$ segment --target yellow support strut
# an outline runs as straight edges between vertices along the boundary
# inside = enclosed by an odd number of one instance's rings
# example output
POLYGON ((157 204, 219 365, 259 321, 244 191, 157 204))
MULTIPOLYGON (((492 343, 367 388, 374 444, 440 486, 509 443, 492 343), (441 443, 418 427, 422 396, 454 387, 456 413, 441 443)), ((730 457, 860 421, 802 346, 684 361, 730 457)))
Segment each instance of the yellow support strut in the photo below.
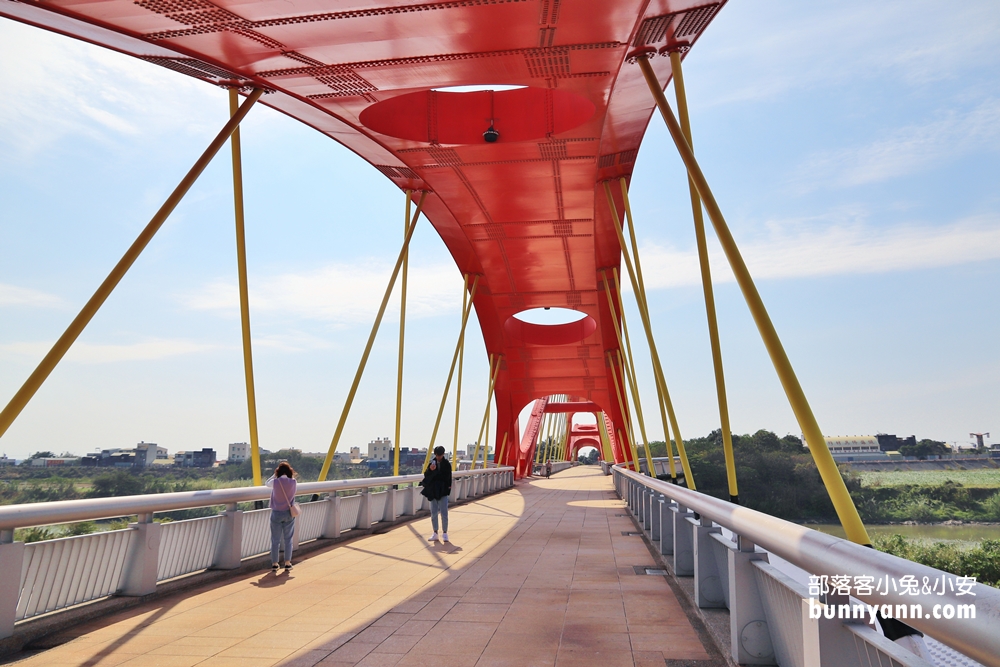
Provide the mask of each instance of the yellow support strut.
MULTIPOLYGON (((399 471, 401 428, 401 418, 403 375, 405 328, 406 303, 407 297, 408 259, 408 247, 404 253, 401 274, 400 324, 399 328, 395 419, 393 475, 398 477, 399 471)), ((405 190, 404 236, 409 226, 412 199, 410 190, 405 190)))
MULTIPOLYGON (((704 296, 716 385, 724 452, 727 470, 727 477, 731 502, 738 503, 738 489, 724 372, 713 288, 701 201, 696 187, 689 176, 689 187, 704 296)), ((689 145, 693 146, 691 130, 680 56, 679 52, 670 52, 670 59, 681 127, 689 145)))
POLYGON ((509 431, 505 431, 500 451, 499 453, 499 457, 496 462, 498 466, 504 465, 504 459, 506 452, 506 448, 508 440, 509 431))
MULTIPOLYGON (((644 291, 637 278, 637 272, 629 255, 620 220, 609 185, 606 181, 604 187, 621 248, 629 275, 649 346, 654 375, 662 404, 661 408, 669 418, 669 423, 673 430, 685 475, 685 483, 689 489, 697 490, 689 464, 680 430, 666 384, 651 327, 644 291)), ((669 432, 665 432, 665 439, 669 441, 669 432)), ((633 245, 635 240, 633 235, 633 245)))
POLYGON ((639 57, 638 63, 679 153, 700 196, 777 373, 848 539, 859 544, 870 544, 870 539, 827 445, 814 415, 739 250, 703 173, 665 97, 653 70, 645 57, 639 57))
POLYGON ((323 482, 326 478, 358 388, 396 280, 398 276, 411 239, 421 212, 427 194, 425 190, 421 195, 414 215, 410 223, 400 252, 392 272, 364 351, 350 389, 330 446, 319 475, 318 480, 323 482))
MULTIPOLYGON (((627 317, 622 306, 620 314, 626 352, 631 374, 636 384, 636 394, 638 397, 638 384, 629 332, 627 324, 627 317)), ((674 460, 672 443, 669 434, 669 429, 665 428, 665 444, 671 478, 676 484, 676 465, 674 460)), ((617 268, 611 268, 614 279, 615 292, 618 297, 618 303, 623 304, 617 268)), ((657 392, 661 416, 666 421, 666 408, 658 391, 657 392)))
POLYGON ((627 438, 626 444, 630 450, 628 455, 631 460, 634 470, 639 471, 636 448, 634 444, 634 438, 632 432, 631 420, 622 396, 621 387, 619 387, 616 361, 609 350, 606 354, 608 362, 611 366, 612 374, 612 378, 614 383, 619 406, 625 426, 625 434, 627 438))
MULTIPOLYGON (((248 295, 243 186, 241 159, 240 131, 238 125, 231 135, 232 167, 233 173, 237 255, 242 339, 250 437, 252 469, 254 486, 263 485, 261 469, 252 357, 251 337, 248 295)), ((232 118, 239 110, 239 97, 237 88, 229 88, 230 114, 232 118)))
MULTIPOLYGON (((634 367, 631 363, 630 350, 629 355, 629 366, 623 366, 623 370, 630 389, 643 442, 649 470, 654 470, 649 449, 649 441, 647 437, 637 383, 634 373, 634 367)), ((601 274, 609 307, 611 312, 616 336, 619 346, 619 350, 623 349, 623 341, 620 323, 611 293, 609 280, 606 271, 602 269, 601 274)))
POLYGON ((0 436, 1 438, 77 339, 169 216, 248 113, 250 109, 263 93, 263 89, 254 89, 183 178, 64 332, 0 413, 0 436))
MULTIPOLYGON (((457 382, 456 387, 455 420, 453 438, 453 449, 451 461, 453 465, 457 465, 458 457, 458 444, 462 387, 464 359, 464 347, 465 337, 463 333, 460 341, 457 382)), ((462 308, 464 313, 467 306, 468 292, 468 274, 463 275, 463 301, 462 308)))
POLYGON ((472 285, 470 297, 466 308, 463 312, 462 321, 458 340, 448 373, 446 383, 430 440, 428 445, 424 463, 422 469, 426 469, 431 457, 443 414, 445 405, 450 389, 452 379, 455 369, 459 352, 459 348, 463 339, 468 320, 474 305, 474 300, 478 286, 479 276, 476 276, 472 285))
POLYGON ((497 355, 492 368, 492 373, 490 378, 485 411, 480 431, 476 441, 476 447, 475 452, 472 458, 472 469, 475 469, 480 447, 484 436, 484 430, 487 430, 488 437, 488 426, 493 394, 497 377, 500 369, 501 361, 503 355, 497 355))

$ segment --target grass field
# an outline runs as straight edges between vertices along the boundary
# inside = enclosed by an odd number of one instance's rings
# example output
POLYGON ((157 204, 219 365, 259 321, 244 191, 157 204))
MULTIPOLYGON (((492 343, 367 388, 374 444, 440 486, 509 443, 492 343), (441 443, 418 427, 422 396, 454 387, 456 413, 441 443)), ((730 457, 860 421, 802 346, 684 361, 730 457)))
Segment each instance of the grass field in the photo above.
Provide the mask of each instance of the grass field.
POLYGON ((981 469, 979 470, 938 470, 916 471, 865 471, 858 473, 862 479, 862 484, 867 487, 880 486, 925 485, 940 485, 948 481, 968 487, 989 488, 1000 488, 1000 469, 981 469))

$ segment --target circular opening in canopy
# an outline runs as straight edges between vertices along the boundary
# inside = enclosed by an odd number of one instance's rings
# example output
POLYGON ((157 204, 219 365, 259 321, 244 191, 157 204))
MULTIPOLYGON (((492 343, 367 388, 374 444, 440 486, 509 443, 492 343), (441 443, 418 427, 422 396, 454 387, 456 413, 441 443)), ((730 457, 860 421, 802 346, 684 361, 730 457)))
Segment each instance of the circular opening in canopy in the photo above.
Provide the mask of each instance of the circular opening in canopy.
POLYGON ((523 343, 541 345, 561 345, 579 342, 595 332, 598 326, 593 318, 582 312, 553 307, 547 311, 541 308, 531 309, 517 313, 509 317, 504 324, 504 332, 515 340, 523 343), (540 310, 543 316, 537 316, 540 310), (539 323, 543 319, 547 323, 539 323))
POLYGON ((509 143, 541 139, 573 129, 591 118, 597 109, 590 100, 578 94, 558 89, 524 87, 502 90, 498 86, 483 90, 478 85, 474 91, 448 92, 441 90, 428 90, 405 94, 375 103, 362 111, 359 118, 364 126, 381 134, 412 141, 446 144, 484 144, 484 132, 492 128, 498 134, 489 143, 509 143))
POLYGON ((517 313, 513 316, 519 320, 530 324, 547 325, 565 324, 575 322, 583 319, 588 316, 582 312, 570 309, 558 307, 550 307, 548 308, 534 308, 522 311, 517 313))
POLYGON ((483 84, 479 85, 459 85, 431 89, 435 92, 446 92, 461 93, 470 92, 493 91, 501 91, 521 89, 528 87, 521 85, 491 84, 483 84))

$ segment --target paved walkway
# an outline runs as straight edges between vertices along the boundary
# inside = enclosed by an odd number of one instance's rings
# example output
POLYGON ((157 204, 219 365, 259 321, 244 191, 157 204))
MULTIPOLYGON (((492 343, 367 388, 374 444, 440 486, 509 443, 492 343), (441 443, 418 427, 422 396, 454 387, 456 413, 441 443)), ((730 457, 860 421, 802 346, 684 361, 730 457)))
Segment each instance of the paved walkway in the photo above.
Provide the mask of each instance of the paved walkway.
POLYGON ((163 599, 71 629, 73 640, 17 663, 24 666, 233 667, 509 667, 659 667, 710 658, 664 577, 636 575, 633 567, 654 564, 641 538, 621 534, 635 529, 598 467, 573 468, 548 479, 521 482, 513 489, 452 509, 449 544, 428 544, 429 519, 423 519, 308 555, 288 574, 255 573, 163 599))

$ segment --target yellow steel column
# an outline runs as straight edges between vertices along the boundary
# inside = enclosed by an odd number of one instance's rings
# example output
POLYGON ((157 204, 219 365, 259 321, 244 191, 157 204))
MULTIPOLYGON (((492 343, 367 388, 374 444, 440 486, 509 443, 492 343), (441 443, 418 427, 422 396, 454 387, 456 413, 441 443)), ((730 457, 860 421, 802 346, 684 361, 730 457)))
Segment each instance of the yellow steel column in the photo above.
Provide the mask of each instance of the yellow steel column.
POLYGON ((638 62, 663 118, 690 176, 698 191, 745 299, 814 459, 849 540, 861 544, 870 544, 870 539, 827 445, 814 415, 732 235, 703 173, 667 101, 652 69, 646 58, 639 58, 638 62))
MULTIPOLYGON (((458 371, 456 388, 455 419, 453 438, 453 445, 452 460, 453 466, 458 459, 458 443, 460 416, 460 406, 462 390, 462 386, 464 359, 464 344, 465 338, 464 333, 461 338, 459 350, 458 371)), ((462 308, 464 313, 467 306, 468 292, 468 274, 463 274, 463 303, 462 308)))
POLYGON ((474 300, 478 285, 479 279, 478 274, 474 280, 472 285, 470 297, 466 308, 463 312, 462 321, 458 340, 448 373, 446 383, 430 440, 427 449, 423 470, 429 464, 439 428, 450 387, 458 356, 461 343, 463 339, 468 320, 474 305, 474 300))
POLYGON ((604 461, 613 461, 613 452, 611 451, 610 440, 604 420, 604 412, 598 413, 595 412, 594 415, 598 426, 601 444, 601 455, 604 461))
MULTIPOLYGON (((634 366, 628 366, 623 365, 623 372, 626 377, 635 407, 637 417, 648 464, 652 470, 652 462, 648 444, 649 442, 646 432, 637 383, 634 373, 634 366)), ((609 281, 605 270, 600 270, 605 289, 606 296, 611 313, 616 336, 620 351, 623 347, 623 342, 620 323, 611 293, 609 281)), ((629 361, 631 365, 631 359, 629 350, 629 361)))
MULTIPOLYGON (((495 356, 491 353, 489 354, 488 375, 488 386, 492 386, 492 382, 495 356)), ((478 455, 480 442, 477 439, 475 448, 473 451, 470 464, 470 469, 475 469, 475 466, 478 455)), ((487 410, 487 434, 488 432, 488 424, 489 410, 487 410)), ((496 357, 497 364, 500 358, 496 357)))
POLYGON ((187 192, 232 134, 264 91, 255 88, 187 173, 64 332, 0 413, 0 438, 4 434, 85 328, 187 192))
POLYGON ((627 439, 627 444, 631 449, 629 455, 634 465, 634 470, 639 471, 638 463, 634 444, 634 437, 631 431, 631 420, 624 402, 619 384, 615 360, 610 351, 605 354, 608 362, 611 366, 613 382, 614 382, 617 399, 625 426, 625 431, 627 439))
POLYGON ((497 355, 495 359, 495 363, 492 369, 492 375, 490 379, 485 412, 478 438, 477 437, 475 453, 472 459, 472 467, 474 470, 480 447, 484 436, 484 431, 488 425, 489 417, 496 380, 501 364, 502 355, 497 355))
MULTIPOLYGON (((255 486, 263 485, 261 473, 252 355, 248 294, 243 187, 241 159, 240 131, 238 125, 231 135, 232 164, 234 188, 234 201, 241 323, 243 352, 250 438, 253 481, 255 486)), ((237 88, 229 88, 230 113, 232 118, 239 110, 239 97, 237 88)))
MULTIPOLYGON (((621 314, 621 321, 628 361, 632 376, 636 385, 636 396, 638 396, 638 385, 629 333, 627 325, 627 318, 622 305, 621 314)), ((672 444, 669 435, 669 429, 665 429, 665 446, 669 464, 669 468, 672 480, 676 483, 676 465, 674 461, 672 444)), ((617 268, 612 268, 613 273, 615 288, 619 303, 622 304, 621 290, 619 285, 617 268)), ((661 417, 666 418, 666 406, 662 399, 662 395, 657 391, 657 396, 661 410, 661 417)))
MULTIPOLYGON (((397 372, 396 405, 395 414, 394 451, 393 476, 399 476, 399 470, 401 427, 401 411, 404 353, 406 301, 407 296, 408 260, 408 247, 403 256, 401 276, 400 323, 399 330, 397 372)), ((409 225, 411 206, 411 191, 405 189, 404 236, 409 225)))
MULTIPOLYGON (((701 201, 696 187, 689 176, 689 187, 704 296, 716 385, 724 452, 727 470, 727 477, 731 502, 738 503, 738 489, 733 448, 720 340, 701 201)), ((681 128, 688 143, 693 147, 692 136, 682 69, 680 52, 670 52, 670 60, 681 128)), ((625 188, 623 179, 622 183, 623 193, 625 188)))
MULTIPOLYGON (((696 490, 695 482, 688 462, 684 445, 667 387, 652 332, 644 291, 637 278, 637 274, 630 257, 624 236, 621 223, 609 185, 605 182, 604 187, 621 248, 629 274, 637 304, 648 342, 654 374, 665 410, 673 430, 685 475, 685 483, 689 489, 696 490)), ((669 433, 665 431, 665 437, 669 442, 669 433)))
POLYGON ((505 431, 499 455, 496 460, 497 465, 501 466, 505 465, 504 459, 506 452, 507 443, 509 434, 509 431, 505 431))
POLYGON ((400 252, 392 272, 364 351, 350 389, 330 446, 319 475, 318 481, 325 481, 333 458, 364 371, 396 280, 400 271, 403 261, 420 215, 427 192, 423 191, 409 226, 400 252))

